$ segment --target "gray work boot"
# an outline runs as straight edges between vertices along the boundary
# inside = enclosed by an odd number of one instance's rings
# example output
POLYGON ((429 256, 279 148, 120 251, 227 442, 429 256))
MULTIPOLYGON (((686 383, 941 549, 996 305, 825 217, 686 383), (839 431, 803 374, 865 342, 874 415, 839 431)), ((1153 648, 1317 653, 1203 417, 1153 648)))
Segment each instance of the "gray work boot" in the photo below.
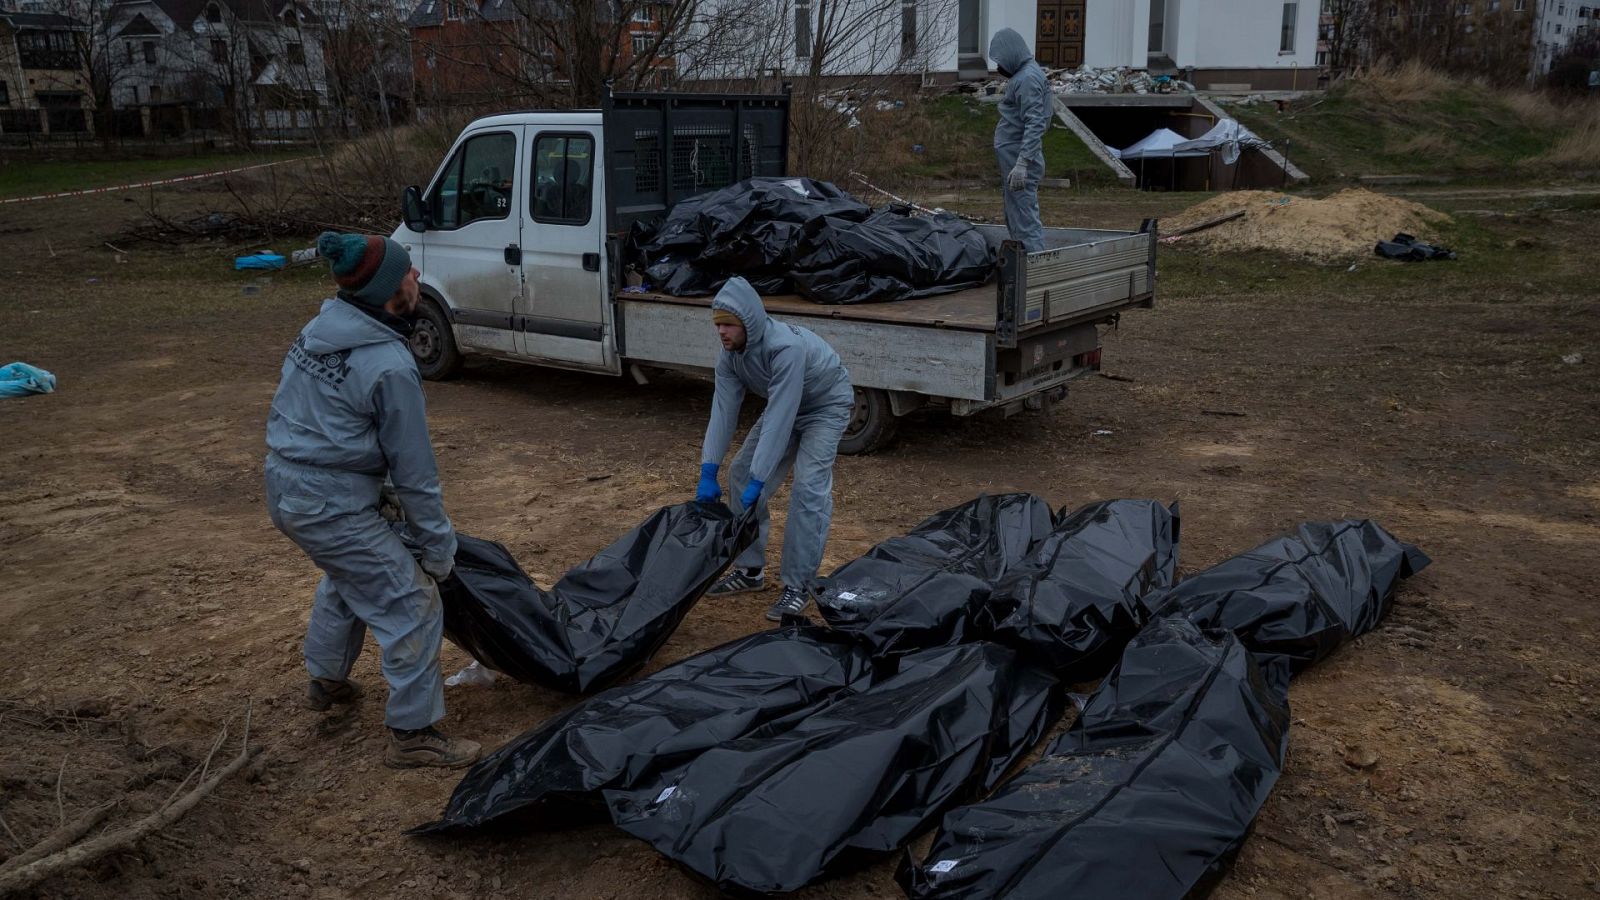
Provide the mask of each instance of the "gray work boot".
POLYGON ((759 591, 765 587, 764 569, 734 569, 711 587, 706 596, 721 597, 759 591))
POLYGON ((358 684, 348 680, 341 681, 313 678, 309 682, 303 704, 306 708, 317 711, 325 711, 335 704, 351 704, 362 696, 362 690, 358 684))
POLYGON ((810 601, 808 595, 800 589, 789 586, 785 586, 780 597, 766 612, 766 617, 769 621, 781 622, 786 615, 800 615, 810 601))
POLYGON ((481 744, 468 740, 447 737, 431 726, 417 730, 390 729, 390 738, 385 755, 385 764, 392 768, 439 767, 456 768, 469 766, 481 756, 481 744))

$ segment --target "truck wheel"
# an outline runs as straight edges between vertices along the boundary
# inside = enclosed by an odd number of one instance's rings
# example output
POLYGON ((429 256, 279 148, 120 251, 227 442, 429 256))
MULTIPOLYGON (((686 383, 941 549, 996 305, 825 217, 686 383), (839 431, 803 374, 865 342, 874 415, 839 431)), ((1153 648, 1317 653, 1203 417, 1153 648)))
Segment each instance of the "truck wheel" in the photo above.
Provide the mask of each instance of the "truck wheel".
POLYGON ((888 395, 881 389, 854 388, 855 402, 853 414, 838 447, 840 453, 850 455, 869 453, 885 446, 893 439, 898 427, 898 420, 893 412, 888 395))
POLYGON ((456 344, 449 319, 436 301, 424 296, 420 301, 417 315, 409 342, 409 347, 416 361, 422 378, 430 380, 443 380, 451 378, 461 370, 464 359, 456 344))

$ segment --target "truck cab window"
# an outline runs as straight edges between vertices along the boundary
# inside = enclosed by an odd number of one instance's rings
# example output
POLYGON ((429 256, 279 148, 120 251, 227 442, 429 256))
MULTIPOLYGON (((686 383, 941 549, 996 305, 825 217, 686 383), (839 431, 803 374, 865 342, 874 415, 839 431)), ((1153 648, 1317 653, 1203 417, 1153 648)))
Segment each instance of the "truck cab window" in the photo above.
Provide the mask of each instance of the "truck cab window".
POLYGON ((589 222, 592 205, 594 141, 590 135, 542 134, 535 140, 534 153, 533 217, 536 221, 557 224, 581 225, 589 222))
POLYGON ((433 227, 439 229, 458 228, 483 219, 504 219, 510 215, 516 157, 516 139, 513 134, 501 132, 472 137, 463 144, 444 169, 434 187, 429 204, 433 227))

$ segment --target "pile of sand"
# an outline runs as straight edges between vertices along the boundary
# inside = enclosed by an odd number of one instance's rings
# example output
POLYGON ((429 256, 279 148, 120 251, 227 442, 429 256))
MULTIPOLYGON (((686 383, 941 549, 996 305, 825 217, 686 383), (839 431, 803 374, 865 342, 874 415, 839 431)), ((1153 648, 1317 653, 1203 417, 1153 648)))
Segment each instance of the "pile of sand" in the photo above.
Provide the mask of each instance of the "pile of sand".
POLYGON ((1246 215, 1213 228, 1175 238, 1176 244, 1219 252, 1270 250, 1326 263, 1371 255, 1376 241, 1390 239, 1400 231, 1428 240, 1437 239, 1436 227, 1450 217, 1420 204, 1361 189, 1347 189, 1322 200, 1267 191, 1238 191, 1221 194, 1160 223, 1161 231, 1169 233, 1242 208, 1246 215))

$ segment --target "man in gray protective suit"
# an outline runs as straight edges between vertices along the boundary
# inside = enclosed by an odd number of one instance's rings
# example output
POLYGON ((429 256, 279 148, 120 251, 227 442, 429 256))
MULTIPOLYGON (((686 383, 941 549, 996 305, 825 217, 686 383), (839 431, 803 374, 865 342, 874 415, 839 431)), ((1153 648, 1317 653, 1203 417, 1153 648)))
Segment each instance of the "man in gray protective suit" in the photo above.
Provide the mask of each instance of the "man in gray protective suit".
POLYGON ((707 592, 714 597, 762 590, 770 521, 766 500, 793 466, 794 475, 781 564, 782 595, 765 614, 769 620, 780 621, 785 614, 798 614, 805 608, 820 565, 832 515, 832 471, 838 445, 855 407, 850 377, 833 349, 812 331, 769 319, 758 293, 742 278, 734 277, 721 288, 713 302, 713 320, 723 347, 716 368, 713 408, 704 440, 697 500, 712 503, 721 497, 716 475, 737 427, 740 407, 747 391, 766 398, 766 407, 750 431, 733 462, 729 478, 731 505, 736 515, 755 505, 758 512, 758 539, 734 561, 734 569, 707 592))
POLYGON ((996 32, 991 41, 989 55, 1008 82, 999 109, 1000 118, 994 135, 994 145, 1002 178, 1005 221, 1011 237, 1022 243, 1028 252, 1044 250, 1044 238, 1039 209, 1038 188, 1045 171, 1042 141, 1052 115, 1053 99, 1044 71, 1033 58, 1024 39, 1014 29, 1006 28, 996 32))
POLYGON ((404 247, 383 237, 327 232, 318 240, 319 255, 329 260, 340 291, 300 333, 287 355, 267 423, 266 499, 273 524, 303 550, 324 573, 316 591, 302 654, 310 677, 305 705, 318 711, 354 701, 361 692, 348 676, 370 628, 382 650, 382 669, 389 686, 385 720, 391 731, 384 760, 392 767, 467 766, 479 757, 479 744, 442 735, 433 727, 444 715, 440 654, 443 622, 441 598, 435 581, 449 577, 458 543, 445 511, 426 419, 421 379, 406 342, 419 298, 417 274, 404 247), (394 528, 380 513, 380 499, 390 497, 403 514, 410 538, 422 549, 420 566, 394 528))

